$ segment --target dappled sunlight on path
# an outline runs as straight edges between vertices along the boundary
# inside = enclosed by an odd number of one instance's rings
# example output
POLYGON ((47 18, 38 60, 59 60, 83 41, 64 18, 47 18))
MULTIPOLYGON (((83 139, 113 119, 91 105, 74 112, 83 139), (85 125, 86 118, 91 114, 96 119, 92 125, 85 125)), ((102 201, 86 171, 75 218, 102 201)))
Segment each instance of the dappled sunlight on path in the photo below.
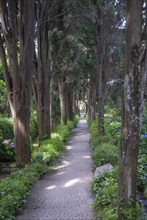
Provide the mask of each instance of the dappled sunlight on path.
POLYGON ((26 205, 22 213, 16 217, 16 220, 80 220, 93 220, 92 211, 90 207, 92 201, 92 197, 90 193, 90 188, 89 184, 92 178, 92 165, 90 152, 89 145, 89 132, 86 120, 83 116, 82 118, 73 132, 73 136, 71 138, 67 143, 67 151, 66 155, 61 163, 55 167, 55 173, 48 175, 46 174, 43 179, 42 179, 36 183, 32 190, 32 195, 28 200, 26 205))

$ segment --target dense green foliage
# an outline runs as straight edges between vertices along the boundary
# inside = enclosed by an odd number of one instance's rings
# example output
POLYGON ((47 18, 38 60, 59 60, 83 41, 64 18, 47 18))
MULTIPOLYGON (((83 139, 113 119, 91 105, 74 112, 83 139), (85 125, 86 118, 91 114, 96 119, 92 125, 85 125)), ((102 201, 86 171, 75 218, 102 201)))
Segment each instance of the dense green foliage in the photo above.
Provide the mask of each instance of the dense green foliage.
POLYGON ((110 173, 106 173, 104 174, 92 181, 91 185, 91 189, 95 194, 96 195, 94 201, 92 205, 92 207, 96 213, 100 216, 100 219, 117 219, 118 204, 117 195, 118 186, 117 183, 117 169, 116 169, 110 173))
POLYGON ((13 133, 13 127, 12 120, 8 118, 6 118, 1 116, 0 119, 0 161, 14 161, 15 157, 15 150, 13 144, 13 138, 14 140, 13 133))
POLYGON ((66 141, 70 134, 70 130, 75 127, 76 123, 80 119, 76 116, 74 121, 69 121, 68 120, 67 125, 61 125, 57 127, 56 131, 54 131, 51 135, 51 139, 45 140, 41 142, 37 148, 33 149, 32 158, 33 160, 37 161, 41 161, 42 163, 51 164, 58 158, 61 156, 65 148, 64 147, 64 142, 66 141))
MULTIPOLYGON (((106 173, 98 177, 94 180, 92 181, 91 185, 91 189, 95 194, 95 198, 93 203, 92 206, 95 212, 97 213, 101 220, 106 220, 104 219, 113 220, 117 220, 118 218, 118 199, 117 195, 118 189, 117 177, 118 173, 118 169, 117 167, 110 173, 106 173)), ((137 203, 137 210, 132 209, 129 205, 127 206, 123 206, 123 215, 125 220, 133 220, 142 219, 141 216, 141 209, 139 205, 137 203)))
MULTIPOLYGON (((0 113, 6 115, 6 116, 10 115, 10 110, 7 98, 6 87, 4 81, 0 79, 0 113)), ((0 72, 1 70, 1 65, 0 67, 0 72)))
POLYGON ((8 118, 2 117, 1 115, 0 120, 0 140, 4 140, 10 138, 8 139, 12 139, 13 137, 13 127, 12 120, 8 118))
POLYGON ((107 163, 111 163, 113 165, 117 165, 118 163, 118 148, 114 145, 108 142, 109 143, 105 143, 98 145, 98 147, 94 150, 92 158, 94 162, 94 166, 96 167, 101 166, 107 163))
POLYGON ((32 185, 39 177, 41 173, 45 170, 45 166, 39 163, 34 163, 30 165, 28 165, 23 169, 18 169, 7 178, 0 181, 0 205, 1 203, 0 210, 0 219, 3 220, 10 219, 8 220, 15 219, 14 216, 21 208, 26 201, 26 197, 30 194, 30 190, 32 185))
POLYGON ((113 144, 113 140, 110 134, 104 135, 106 136, 99 137, 98 134, 97 122, 96 121, 92 121, 94 122, 91 122, 90 129, 91 134, 90 143, 93 151, 92 152, 92 157, 94 165, 94 167, 100 166, 106 164, 106 163, 110 163, 115 166, 116 165, 118 164, 118 147, 113 144))

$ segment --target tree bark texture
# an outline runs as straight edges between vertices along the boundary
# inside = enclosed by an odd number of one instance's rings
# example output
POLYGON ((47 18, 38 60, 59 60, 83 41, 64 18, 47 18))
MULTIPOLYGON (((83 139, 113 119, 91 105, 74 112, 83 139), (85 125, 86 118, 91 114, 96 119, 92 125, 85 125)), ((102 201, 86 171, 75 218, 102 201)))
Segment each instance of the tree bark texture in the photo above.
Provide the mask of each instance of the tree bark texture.
POLYGON ((37 6, 37 18, 38 22, 37 33, 37 42, 38 42, 36 55, 35 58, 35 65, 33 77, 33 85, 36 103, 37 114, 38 120, 38 126, 39 130, 38 131, 39 135, 39 139, 40 141, 44 139, 45 138, 50 138, 50 73, 49 62, 50 64, 49 55, 49 50, 48 21, 47 23, 48 17, 48 2, 49 1, 46 0, 42 1, 38 1, 37 6))
POLYGON ((72 88, 72 84, 71 86, 69 83, 66 96, 66 108, 67 116, 67 120, 73 120, 73 92, 71 88, 72 88))
MULTIPOLYGON (((146 81, 145 77, 144 72, 141 71, 141 32, 142 24, 141 26, 142 11, 142 7, 143 1, 133 0, 127 0, 126 29, 126 74, 124 82, 124 97, 122 121, 122 127, 120 148, 119 161, 119 179, 118 181, 119 185, 119 189, 118 193, 120 202, 127 204, 131 202, 134 207, 136 203, 136 190, 137 168, 137 163, 139 147, 141 119, 143 107, 144 89, 146 81)), ((119 215, 119 219, 124 219, 123 215, 120 211, 119 215)))
POLYGON ((12 114, 14 125, 14 138, 16 153, 16 161, 17 165, 25 166, 24 165, 30 162, 30 154, 29 131, 30 112, 31 94, 31 80, 32 66, 33 50, 34 40, 33 36, 34 24, 34 1, 32 0, 25 1, 21 0, 17 1, 13 0, 12 1, 0 0, 0 14, 2 26, 2 30, 0 40, 0 54, 3 68, 4 76, 6 83, 8 98, 12 114), (8 67, 6 54, 8 54, 10 69, 10 71, 8 67), (5 41, 6 49, 4 43, 5 41))
POLYGON ((106 2, 101 9, 101 7, 97 7, 97 11, 98 17, 96 33, 96 56, 97 60, 96 62, 98 77, 98 135, 102 136, 105 134, 104 123, 104 109, 107 93, 107 83, 110 71, 109 57, 109 47, 110 43, 111 35, 110 36, 112 25, 112 13, 110 9, 108 8, 106 2))
POLYGON ((66 100, 66 83, 65 81, 61 76, 58 80, 59 96, 60 100, 60 104, 61 118, 61 123, 62 125, 66 125, 67 123, 67 114, 66 109, 67 111, 66 103, 67 105, 66 100))
POLYGON ((88 96, 88 116, 90 120, 95 120, 95 114, 96 108, 95 110, 96 95, 96 86, 95 79, 94 81, 91 77, 89 81, 88 96))
POLYGON ((105 135, 104 122, 104 112, 106 91, 106 73, 107 72, 103 71, 103 64, 100 65, 99 76, 99 93, 98 108, 98 132, 99 136, 101 136, 105 135))

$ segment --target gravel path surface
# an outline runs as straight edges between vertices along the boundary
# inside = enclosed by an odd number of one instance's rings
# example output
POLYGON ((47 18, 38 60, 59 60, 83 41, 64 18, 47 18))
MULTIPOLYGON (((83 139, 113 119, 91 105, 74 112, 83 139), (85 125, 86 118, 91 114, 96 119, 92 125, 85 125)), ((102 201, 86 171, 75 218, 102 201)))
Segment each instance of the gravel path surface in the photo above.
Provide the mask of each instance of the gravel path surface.
POLYGON ((92 178, 92 163, 90 158, 89 139, 89 132, 86 120, 83 117, 78 124, 76 129, 74 129, 73 134, 69 141, 67 143, 67 152, 61 164, 56 167, 56 172, 50 175, 45 175, 43 179, 39 180, 34 186, 32 190, 32 194, 28 200, 26 205, 23 210, 21 214, 16 217, 16 220, 90 220, 94 219, 92 213, 90 206, 92 202, 92 196, 90 192, 90 188, 89 184, 92 178))

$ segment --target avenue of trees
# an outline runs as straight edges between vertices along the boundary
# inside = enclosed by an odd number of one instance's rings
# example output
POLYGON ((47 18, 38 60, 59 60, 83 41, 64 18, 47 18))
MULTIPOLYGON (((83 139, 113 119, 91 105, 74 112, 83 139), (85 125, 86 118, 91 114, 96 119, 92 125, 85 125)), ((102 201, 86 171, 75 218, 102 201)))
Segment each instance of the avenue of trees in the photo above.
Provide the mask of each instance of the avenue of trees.
MULTIPOLYGON (((39 141, 46 139, 51 137, 51 130, 55 128, 58 123, 66 124, 68 120, 73 120, 75 114, 79 114, 80 101, 85 102, 87 117, 91 120, 97 119, 99 136, 105 135, 104 115, 106 103, 111 100, 111 106, 122 109, 122 124, 119 157, 118 193, 119 201, 127 204, 131 200, 131 205, 135 208, 136 200, 136 188, 137 166, 142 118, 146 85, 147 67, 147 5, 145 0, 77 0, 75 1, 67 0, 0 0, 0 55, 3 75, 0 75, 1 79, 6 83, 2 86, 6 88, 7 99, 9 104, 14 127, 14 138, 16 153, 16 163, 20 166, 24 166, 30 162, 31 158, 29 128, 31 111, 36 110, 38 122, 38 131, 39 141)), ((119 219, 124 219, 120 210, 119 219)), ((0 106, 2 113, 5 114, 5 109, 0 106)))

